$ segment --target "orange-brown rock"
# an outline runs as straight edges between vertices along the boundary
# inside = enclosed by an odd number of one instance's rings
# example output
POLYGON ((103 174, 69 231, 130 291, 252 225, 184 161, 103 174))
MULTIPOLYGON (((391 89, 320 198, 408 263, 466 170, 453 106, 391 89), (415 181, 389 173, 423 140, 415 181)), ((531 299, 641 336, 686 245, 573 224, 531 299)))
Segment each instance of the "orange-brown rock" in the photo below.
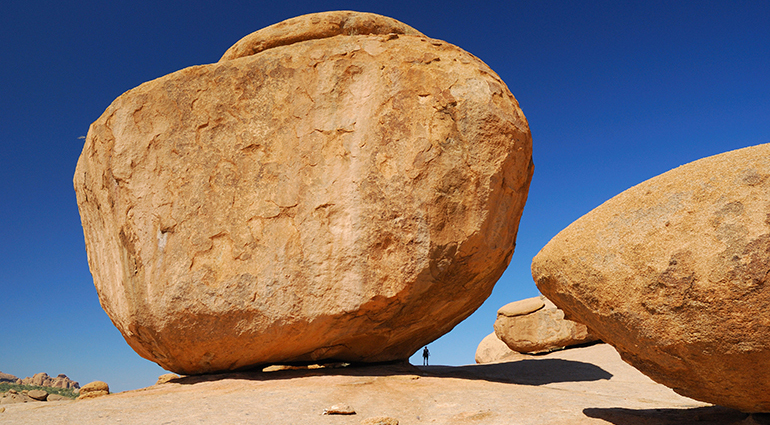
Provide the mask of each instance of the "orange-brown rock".
POLYGON ((565 318, 564 312, 544 297, 540 296, 510 303, 500 308, 494 326, 496 336, 511 350, 521 353, 540 353, 593 342, 599 340, 585 325, 565 318))
POLYGON ((87 384, 80 389, 80 394, 77 399, 79 400, 88 399, 104 396, 110 394, 108 384, 102 381, 94 381, 88 384, 87 384))
POLYGON ((233 47, 218 63, 188 68, 146 83, 120 96, 90 128, 74 179, 91 271, 103 307, 130 345, 142 356, 176 373, 191 374, 245 368, 256 365, 327 360, 372 362, 405 359, 419 348, 452 329, 482 303, 509 262, 532 173, 531 138, 527 122, 505 83, 479 59, 455 46, 428 37, 390 18, 351 12, 331 12, 292 19, 250 35, 233 47))
POLYGON ((570 225, 550 241, 531 263, 533 276, 540 290, 573 318, 585 324, 604 340, 615 346, 625 360, 655 380, 689 397, 749 412, 770 412, 770 317, 767 313, 770 303, 770 143, 720 154, 684 165, 633 187, 606 202, 570 225))

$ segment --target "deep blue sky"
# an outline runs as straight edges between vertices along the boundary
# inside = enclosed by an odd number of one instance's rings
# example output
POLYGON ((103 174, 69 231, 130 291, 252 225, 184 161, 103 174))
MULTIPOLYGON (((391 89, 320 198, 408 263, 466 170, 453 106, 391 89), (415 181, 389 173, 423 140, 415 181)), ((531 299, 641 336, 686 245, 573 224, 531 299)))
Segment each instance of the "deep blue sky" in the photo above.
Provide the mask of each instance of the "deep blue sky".
POLYGON ((118 391, 151 385, 163 370, 133 353, 100 307, 88 268, 72 182, 73 171, 89 126, 117 96, 143 82, 192 65, 216 62, 228 47, 250 32, 293 16, 320 11, 346 9, 379 13, 401 20, 429 36, 452 42, 482 59, 503 78, 520 103, 533 133, 535 172, 512 263, 486 304, 449 334, 430 345, 434 364, 471 364, 477 343, 492 330, 496 309, 508 302, 537 295, 530 273, 530 260, 557 232, 610 197, 642 181, 680 165, 713 154, 770 141, 770 1, 638 1, 574 2, 570 1, 430 2, 411 1, 365 2, 335 1, 98 1, 60 2, 33 0, 9 0, 0 14, 0 182, 0 371, 23 377, 39 372, 64 373, 84 384, 99 378, 118 391))

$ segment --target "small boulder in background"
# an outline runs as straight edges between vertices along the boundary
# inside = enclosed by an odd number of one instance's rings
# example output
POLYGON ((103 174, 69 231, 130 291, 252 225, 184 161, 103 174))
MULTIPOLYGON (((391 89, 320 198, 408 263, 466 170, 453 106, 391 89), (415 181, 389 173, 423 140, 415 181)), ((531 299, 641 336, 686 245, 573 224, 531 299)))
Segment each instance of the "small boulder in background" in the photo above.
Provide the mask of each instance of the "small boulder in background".
POLYGON ((478 346, 475 355, 475 360, 477 364, 482 364, 509 361, 520 359, 524 357, 521 353, 512 350, 492 332, 483 339, 478 346))
POLYGON ((31 398, 38 401, 46 401, 49 394, 46 391, 42 390, 31 390, 27 392, 27 395, 31 398))
POLYGON ((80 389, 80 394, 78 400, 88 399, 93 398, 104 396, 110 394, 108 384, 102 381, 94 381, 88 384, 87 384, 80 389))
POLYGON ((577 345, 590 343, 599 340, 585 325, 566 319, 563 311, 544 297, 540 296, 511 303, 500 308, 494 326, 496 336, 512 350, 522 353, 534 353, 551 351, 577 345))

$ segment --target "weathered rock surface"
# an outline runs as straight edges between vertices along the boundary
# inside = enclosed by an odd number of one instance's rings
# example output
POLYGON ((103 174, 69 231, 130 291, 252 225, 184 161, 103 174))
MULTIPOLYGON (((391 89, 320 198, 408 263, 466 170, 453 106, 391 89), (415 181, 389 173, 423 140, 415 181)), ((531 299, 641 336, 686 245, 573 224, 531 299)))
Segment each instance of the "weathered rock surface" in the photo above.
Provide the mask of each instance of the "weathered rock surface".
POLYGON ((25 385, 30 385, 68 389, 75 389, 79 388, 79 383, 70 379, 64 374, 60 374, 56 377, 51 377, 46 373, 37 373, 31 377, 27 377, 20 381, 25 385))
POLYGON ((102 381, 94 381, 88 384, 87 384, 80 389, 80 394, 78 400, 95 398, 111 394, 110 393, 108 384, 102 381))
POLYGON ((399 421, 395 418, 384 416, 375 417, 367 418, 361 421, 359 425, 399 425, 399 421))
POLYGON ((512 302, 505 305, 498 310, 497 314, 509 317, 514 317, 529 314, 539 310, 545 307, 545 297, 533 297, 526 299, 512 302))
POLYGON ((371 14, 332 12, 290 20, 247 37, 216 64, 191 67, 146 83, 120 96, 90 128, 74 179, 91 271, 103 307, 129 344, 141 355, 176 373, 191 374, 286 362, 347 361, 383 361, 405 359, 472 313, 486 299, 510 260, 532 172, 530 132, 525 118, 504 82, 479 59, 453 45, 427 37, 401 23, 371 14))
POLYGON ((770 305, 770 214, 770 143, 729 152, 690 163, 644 182, 616 196, 573 223, 551 240, 533 260, 532 274, 540 290, 573 318, 587 325, 605 341, 614 345, 625 360, 655 380, 686 396, 748 412, 770 411, 770 305))
POLYGON ((559 309, 546 298, 541 296, 510 303, 500 308, 494 326, 496 336, 511 350, 522 353, 535 353, 553 350, 593 342, 599 340, 584 324, 565 319, 563 311, 559 309))
POLYGON ((524 356, 520 353, 512 350, 492 332, 492 333, 483 338, 477 348, 475 355, 475 362, 478 364, 482 364, 506 361, 517 360, 524 356))

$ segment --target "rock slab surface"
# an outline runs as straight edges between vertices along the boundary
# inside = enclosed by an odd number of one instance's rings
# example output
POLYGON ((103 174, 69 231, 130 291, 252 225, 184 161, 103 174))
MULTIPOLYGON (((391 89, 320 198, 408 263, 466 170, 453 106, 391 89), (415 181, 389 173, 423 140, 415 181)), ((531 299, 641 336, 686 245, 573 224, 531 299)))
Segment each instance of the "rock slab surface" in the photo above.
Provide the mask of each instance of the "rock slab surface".
POLYGON ((584 323, 604 340, 615 346, 625 360, 655 380, 688 397, 749 412, 770 412, 770 300, 770 145, 766 144, 720 154, 687 164, 642 183, 618 195, 576 221, 553 238, 532 261, 532 273, 539 289, 571 317, 584 323))
POLYGON ((142 424, 169 423, 175 425, 202 423, 209 425, 249 424, 254 423, 276 425, 314 424, 325 425, 360 425, 370 418, 383 416, 395 419, 402 425, 444 424, 459 425, 563 424, 592 425, 670 425, 693 424, 748 425, 746 414, 681 397, 668 388, 654 382, 621 360, 614 349, 605 343, 555 352, 506 363, 452 367, 432 366, 406 369, 403 365, 373 366, 352 369, 288 370, 265 373, 242 372, 212 376, 186 377, 184 381, 116 394, 83 402, 55 403, 20 403, 9 405, 0 421, 3 425, 142 424), (321 415, 321 410, 337 403, 345 403, 355 407, 357 415, 321 415))
POLYGON ((479 59, 453 45, 427 37, 400 22, 377 15, 348 12, 332 12, 295 18, 256 32, 235 45, 218 63, 187 68, 143 84, 119 97, 90 128, 74 179, 91 271, 103 307, 134 351, 171 371, 188 374, 247 368, 255 365, 327 360, 375 362, 404 359, 469 316, 486 298, 510 260, 533 169, 529 126, 515 99, 501 79, 479 59))
POLYGON ((597 341, 598 339, 585 325, 565 318, 564 311, 556 307, 553 303, 541 296, 510 303, 500 308, 494 326, 496 335, 509 349, 521 353, 539 353, 597 341))

